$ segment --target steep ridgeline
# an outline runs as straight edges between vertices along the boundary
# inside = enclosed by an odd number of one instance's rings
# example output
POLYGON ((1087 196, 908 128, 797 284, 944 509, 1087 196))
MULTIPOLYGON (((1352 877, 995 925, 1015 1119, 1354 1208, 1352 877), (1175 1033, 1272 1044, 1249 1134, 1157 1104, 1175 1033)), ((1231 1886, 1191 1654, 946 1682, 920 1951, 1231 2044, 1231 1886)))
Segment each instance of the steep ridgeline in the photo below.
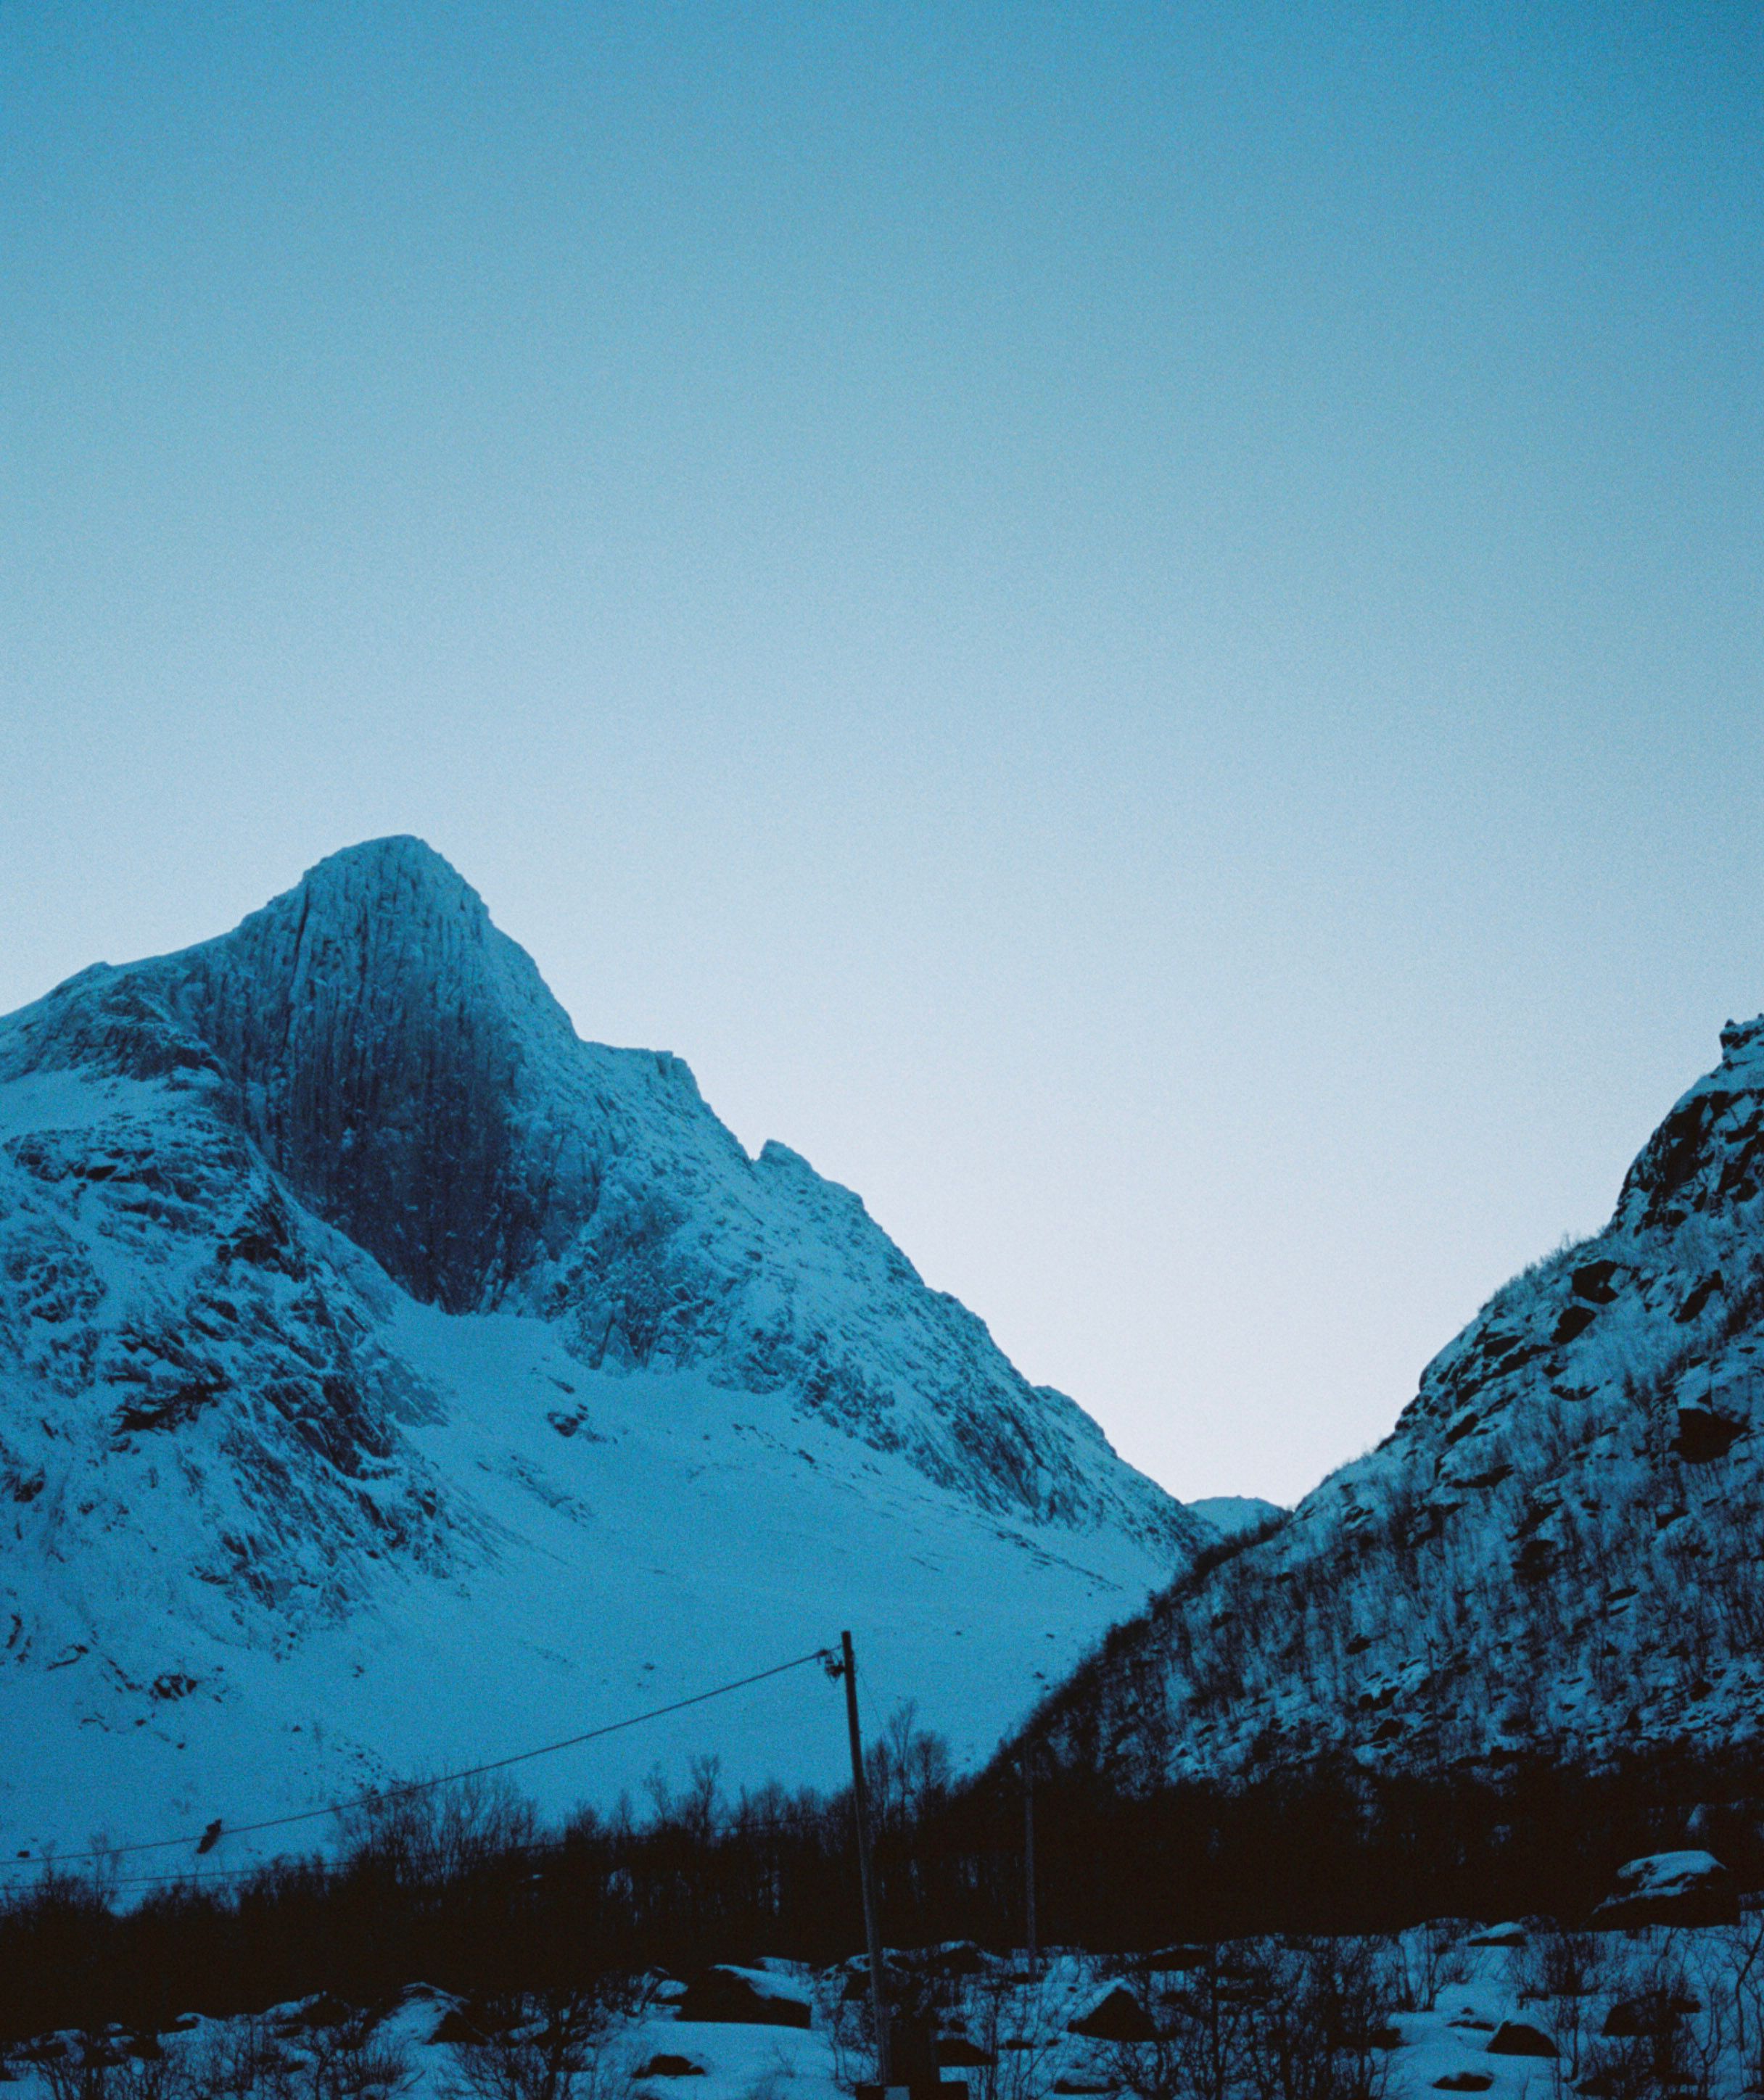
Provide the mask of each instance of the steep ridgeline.
MULTIPOLYGON (((877 1700, 917 1696, 924 1718, 977 1750, 1107 1623, 1132 1611, 1209 1533, 1122 1461, 1073 1402, 1022 1379, 970 1312, 926 1286, 854 1197, 775 1144, 750 1160, 674 1057, 587 1044, 472 890, 420 841, 394 838, 338 854, 224 938, 125 968, 97 965, 0 1025, 0 1688, 32 1751, 0 1770, 0 1832, 21 1846, 321 1798, 378 1774, 518 1749, 801 1652, 855 1621, 868 1637, 877 1700)), ((559 1797, 603 1791, 693 1748, 719 1750, 732 1776, 825 1775, 839 1746, 827 1716, 763 1703, 724 1720, 645 1735, 533 1779, 559 1797)))
POLYGON ((1636 1753, 1727 1751, 1764 1738, 1764 1019, 1722 1031, 1722 1064, 1678 1102, 1630 1169, 1610 1225, 1597 1238, 1539 1261, 1501 1290, 1423 1374, 1418 1394, 1382 1445, 1331 1476, 1284 1521, 1239 1552, 1217 1550, 1104 1646, 1049 1703, 1039 1723, 1072 1762, 1143 1784, 1174 1775, 1227 1778, 1346 1755, 1371 1771, 1497 1770, 1530 1752, 1605 1768, 1636 1753))

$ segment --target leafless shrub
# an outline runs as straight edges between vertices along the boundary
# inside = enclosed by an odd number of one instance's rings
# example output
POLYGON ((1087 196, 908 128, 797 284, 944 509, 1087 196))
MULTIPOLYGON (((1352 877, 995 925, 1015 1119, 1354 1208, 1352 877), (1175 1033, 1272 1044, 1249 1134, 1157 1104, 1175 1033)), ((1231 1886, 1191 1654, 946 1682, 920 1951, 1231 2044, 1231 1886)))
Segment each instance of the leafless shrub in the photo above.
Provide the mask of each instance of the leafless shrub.
POLYGON ((1431 1919, 1405 1936, 1400 1945, 1403 2010, 1432 2011, 1441 1988, 1467 1980, 1470 1972, 1469 1952, 1464 1941, 1472 1927, 1467 1921, 1449 1918, 1431 1919))
POLYGON ((1726 2007, 1712 2015, 1695 1993, 1676 1935, 1669 1935, 1622 1979, 1620 2005, 1629 2032, 1590 2037, 1582 2050, 1579 2089, 1598 2100, 1664 2100, 1662 2096, 1706 2094, 1713 2085, 1724 2045, 1726 2007))
POLYGON ((1342 1938, 1304 1941, 1283 1951, 1271 1965, 1271 1991, 1262 2018, 1261 2100, 1383 2100, 1390 2074, 1390 2013, 1400 1991, 1399 1965, 1394 1943, 1386 1939, 1342 1938))
POLYGON ((775 2048, 770 2062, 764 2066, 743 2090, 740 2100, 781 2100, 797 2076, 794 2067, 781 2049, 775 2048))
POLYGON ((1155 2001, 1153 2013, 1159 2035, 1152 2041, 1114 2045, 1109 2053, 1112 2076, 1124 2091, 1144 2100, 1224 2100, 1245 2088, 1254 2055, 1253 2032, 1262 1986, 1255 1971, 1216 1954, 1203 1968, 1186 1972, 1183 1985, 1155 2001))
POLYGON ((1725 1995, 1730 2013, 1735 2049, 1749 2089, 1764 2088, 1764 1914, 1750 1913, 1738 1924, 1722 1930, 1714 1939, 1715 1954, 1709 1979, 1710 1996, 1718 1989, 1725 1995))
POLYGON ((608 1982, 589 1989, 555 1992, 511 2005, 512 2020, 492 2022, 476 2040, 455 2045, 455 2100, 626 2100, 634 2081, 629 2045, 617 2032, 618 2014, 626 2009, 627 1994, 608 1982))
POLYGON ((40 2056, 34 2067, 53 2100, 112 2100, 117 2060, 106 2037, 98 2034, 81 2034, 59 2053, 40 2056))
POLYGON ((108 2100, 192 2100, 193 2088, 188 2048, 174 2038, 161 2045, 155 2042, 147 2054, 129 2053, 113 2069, 108 2100))
POLYGON ((414 2081, 415 2073, 407 2050, 381 2033, 374 2014, 351 2010, 333 2025, 313 2027, 289 2073, 291 2100, 397 2100, 414 2081))
POLYGON ((827 2036, 833 2057, 834 2084, 843 2092, 852 2093, 860 2080, 872 2076, 874 2057, 873 2026, 869 2013, 867 1990, 860 1996, 847 1995, 847 1974, 843 1969, 835 1968, 816 1975, 811 1988, 816 2024, 827 2036))
POLYGON ((1378 1939, 1335 1939, 1253 1944, 1227 1950, 1157 2004, 1160 2032, 1155 2041, 1119 2045, 1112 2054, 1115 2078, 1137 2100, 1382 2100, 1389 2084, 1390 2010, 1413 1988, 1395 1943, 1378 1939))
POLYGON ((1547 1925, 1533 1930, 1523 1945, 1514 1950, 1509 1974, 1519 2004, 1536 2005, 1558 2048, 1552 2076, 1558 2095, 1565 2093, 1585 2068, 1585 2050, 1594 2032, 1589 1999, 1613 1981, 1608 1936, 1547 1925))
POLYGON ((1090 1991, 1087 1979, 1056 1970, 1032 1981, 1003 1967, 975 1977, 962 1996, 968 2037, 990 2061, 968 2071, 972 2100, 1041 2100, 1050 2092, 1068 2044, 1068 2025, 1083 2011, 1090 1991))
POLYGON ((1532 1932, 1523 1948, 1517 1951, 1512 1976, 1522 2000, 1527 1996, 1550 2001, 1584 1997, 1606 1987, 1609 1973, 1607 1935, 1585 1930, 1569 1930, 1550 1925, 1532 1932))
POLYGON ((185 2058, 193 2100, 293 2100, 294 2067, 267 2020, 254 2017, 214 2023, 192 2041, 185 2058))

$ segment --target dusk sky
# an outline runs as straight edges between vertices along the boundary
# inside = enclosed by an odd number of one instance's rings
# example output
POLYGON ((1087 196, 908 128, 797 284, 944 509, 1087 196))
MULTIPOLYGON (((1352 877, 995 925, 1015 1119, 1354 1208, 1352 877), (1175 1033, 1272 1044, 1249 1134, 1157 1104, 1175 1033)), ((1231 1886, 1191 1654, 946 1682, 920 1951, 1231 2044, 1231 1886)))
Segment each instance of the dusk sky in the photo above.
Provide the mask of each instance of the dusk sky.
POLYGON ((1764 1008, 1764 708, 1760 530, 1764 17, 1750 5, 870 5, 5 3, 0 58, 0 1011, 73 973, 219 933, 336 847, 390 831, 421 834, 480 889, 590 1038, 674 1049, 748 1146, 778 1136, 860 1193, 928 1279, 974 1307, 1028 1376, 1067 1389, 1174 1493, 1295 1495, 1388 1430, 1426 1360, 1513 1269, 1606 1216, 1634 1151, 1717 1051, 1721 1022, 1764 1008))

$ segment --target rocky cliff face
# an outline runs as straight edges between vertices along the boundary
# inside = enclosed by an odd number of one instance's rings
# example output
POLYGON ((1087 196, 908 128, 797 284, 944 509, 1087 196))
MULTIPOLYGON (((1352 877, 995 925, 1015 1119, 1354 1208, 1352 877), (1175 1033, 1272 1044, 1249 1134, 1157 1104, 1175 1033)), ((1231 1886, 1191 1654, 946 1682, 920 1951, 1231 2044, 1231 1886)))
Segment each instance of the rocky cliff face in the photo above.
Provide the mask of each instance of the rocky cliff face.
POLYGON ((1423 1372, 1417 1395, 1383 1445, 1326 1480, 1275 1535, 1175 1586, 1053 1701, 1046 1723, 1073 1758, 1149 1778, 1169 1772, 1222 1776, 1343 1756, 1373 1770, 1495 1769, 1533 1752, 1599 1766, 1647 1748, 1742 1745, 1764 1736, 1764 1589, 1757 1546, 1764 1532, 1764 1020, 1723 1030, 1722 1063, 1676 1105, 1629 1171, 1609 1226, 1594 1238, 1544 1258, 1501 1290, 1423 1372))
MULTIPOLYGON (((290 1797, 325 1781, 303 1766, 315 1734, 356 1774, 484 1745, 466 1707, 433 1709, 434 1670, 511 1727, 534 1698, 533 1673, 564 1670, 618 1701, 820 1641, 847 1609, 897 1644, 902 1690, 978 1748, 1055 1665, 1181 1561, 1205 1529, 1120 1459, 1072 1402, 1023 1380, 965 1308, 927 1289, 855 1198, 776 1145, 749 1160, 674 1057, 586 1044, 468 885, 419 841, 391 839, 338 855, 223 939, 128 968, 95 967, 0 1025, 0 1622, 15 1713, 34 1717, 41 1753, 0 1777, 0 1824, 53 1833, 69 1774, 132 1822, 145 1780, 199 1800, 228 1774, 260 1774, 290 1797)), ((539 1736, 559 1732, 542 1699, 531 1717, 539 1736)))

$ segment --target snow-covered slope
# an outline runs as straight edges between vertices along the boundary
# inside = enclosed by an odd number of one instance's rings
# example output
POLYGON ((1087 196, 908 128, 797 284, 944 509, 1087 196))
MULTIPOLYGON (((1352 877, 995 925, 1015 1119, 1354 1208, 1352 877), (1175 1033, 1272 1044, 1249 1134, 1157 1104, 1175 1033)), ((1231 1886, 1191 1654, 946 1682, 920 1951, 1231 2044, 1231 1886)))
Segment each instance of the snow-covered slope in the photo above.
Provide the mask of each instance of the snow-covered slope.
POLYGON ((1461 1762, 1494 1768, 1531 1750, 1597 1764, 1661 1746, 1727 1749, 1764 1738, 1764 1019, 1723 1030, 1722 1064, 1676 1105, 1634 1164, 1604 1232, 1537 1262, 1498 1293, 1424 1371, 1418 1393, 1384 1444, 1328 1479, 1272 1537, 1183 1580, 1082 1668, 1044 1718, 1074 1758, 1147 1777, 1168 1771, 1225 1776, 1345 1753, 1373 1768, 1441 1770, 1461 1762))
MULTIPOLYGON (((143 964, 95 967, 0 1024, 0 1692, 8 1755, 0 1766, 0 1839, 15 1851, 307 1806, 380 1774, 496 1755, 679 1696, 859 1630, 876 1710, 908 1696, 970 1753, 985 1745, 1103 1625, 1134 1610, 1206 1534, 1059 1394, 1028 1385, 959 1303, 927 1289, 855 1198, 776 1145, 750 1160, 674 1057, 586 1044, 469 886, 420 841, 398 838, 341 853, 225 938, 143 964)), ((720 1753, 731 1778, 830 1776, 842 1745, 831 1695, 809 1674, 528 1772, 553 1801, 605 1791, 700 1749, 720 1753)))
POLYGON ((1259 1530, 1276 1522, 1287 1513, 1282 1507, 1260 1498, 1236 1496, 1218 1496, 1197 1499, 1185 1505, 1189 1512, 1208 1524, 1222 1538, 1234 1538, 1245 1533, 1259 1530))

